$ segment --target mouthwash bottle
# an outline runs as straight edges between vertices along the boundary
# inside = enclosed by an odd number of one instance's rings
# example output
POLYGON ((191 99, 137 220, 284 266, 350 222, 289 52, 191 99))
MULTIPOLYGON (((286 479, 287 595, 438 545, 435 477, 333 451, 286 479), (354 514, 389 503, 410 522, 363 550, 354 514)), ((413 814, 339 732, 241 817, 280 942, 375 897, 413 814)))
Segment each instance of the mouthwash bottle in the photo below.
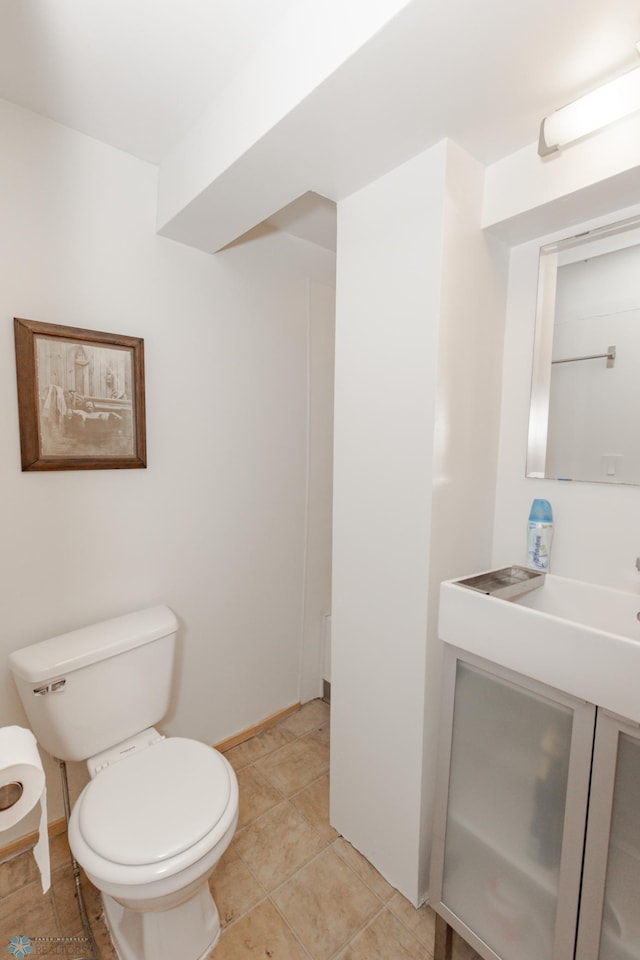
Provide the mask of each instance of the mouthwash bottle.
POLYGON ((550 502, 545 499, 533 499, 528 522, 527 547, 527 567, 546 573, 549 569, 550 556, 553 534, 553 514, 550 502))

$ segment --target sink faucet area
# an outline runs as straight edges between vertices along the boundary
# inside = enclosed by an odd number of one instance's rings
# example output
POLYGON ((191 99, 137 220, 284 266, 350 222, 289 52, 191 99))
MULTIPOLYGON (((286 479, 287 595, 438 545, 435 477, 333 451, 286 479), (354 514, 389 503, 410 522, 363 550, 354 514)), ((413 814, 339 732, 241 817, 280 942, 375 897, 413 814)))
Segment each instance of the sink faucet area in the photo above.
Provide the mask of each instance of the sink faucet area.
POLYGON ((445 642, 632 719, 640 723, 640 624, 637 617, 640 607, 639 595, 546 573, 538 585, 509 599, 465 586, 478 577, 445 581, 440 589, 439 636, 445 642))

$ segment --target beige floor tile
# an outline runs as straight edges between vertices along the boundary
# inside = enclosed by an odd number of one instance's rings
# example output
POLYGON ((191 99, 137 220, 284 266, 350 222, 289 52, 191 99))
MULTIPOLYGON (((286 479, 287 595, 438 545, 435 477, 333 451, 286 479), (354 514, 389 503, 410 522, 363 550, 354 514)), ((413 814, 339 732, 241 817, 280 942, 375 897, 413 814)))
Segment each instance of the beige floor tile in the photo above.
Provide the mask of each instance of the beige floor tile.
POLYGON ((59 868, 65 868, 69 866, 71 862, 71 855, 67 839, 67 834, 63 833, 51 838, 49 846, 50 848, 50 859, 52 873, 59 868))
POLYGON ((270 891, 283 882, 325 847, 325 842, 302 815, 287 800, 282 803, 245 828, 236 835, 235 848, 242 859, 265 889, 270 891))
POLYGON ((227 863, 219 863, 210 880, 209 885, 220 916, 220 921, 223 928, 232 923, 251 909, 261 900, 265 898, 265 892, 241 858, 237 857, 227 863))
POLYGON ((272 899, 309 953, 313 960, 328 960, 358 932, 382 907, 381 901, 329 847, 272 894, 272 899))
POLYGON ((359 934, 340 956, 338 960, 429 960, 424 946, 418 939, 404 924, 387 909, 380 913, 363 932, 359 934))
POLYGON ((325 745, 328 748, 330 744, 330 726, 328 722, 320 726, 311 732, 305 735, 304 739, 309 739, 325 745))
POLYGON ((14 893, 0 900, 0 928, 6 936, 7 944, 12 936, 25 936, 29 937, 44 936, 60 936, 59 932, 52 890, 43 895, 39 879, 20 888, 14 893))
POLYGON ((218 867, 221 867, 228 863, 229 863, 240 858, 235 847, 235 840, 237 836, 237 831, 232 841, 227 848, 219 862, 218 867))
POLYGON ((118 958, 110 938, 109 933, 104 922, 101 920, 92 925, 92 930, 99 952, 100 960, 118 960, 118 958))
POLYGON ((89 881, 82 872, 82 890, 86 909, 90 922, 93 923, 94 919, 101 919, 103 912, 103 905, 100 891, 89 881))
POLYGON ((329 825, 329 778, 327 774, 290 798, 295 807, 299 809, 316 830, 329 842, 335 839, 339 836, 338 832, 329 825))
POLYGON ((269 901, 263 901, 245 916, 222 932, 218 945, 214 952, 212 960, 268 960, 308 960, 306 955, 277 911, 269 901))
POLYGON ((397 892, 366 859, 349 843, 340 836, 332 845, 332 849, 350 866, 380 899, 386 902, 392 899, 397 892))
POLYGON ((411 929, 423 944, 432 950, 435 932, 435 912, 429 907, 424 905, 416 909, 402 894, 395 892, 389 903, 389 910, 411 929))
MULTIPOLYGON (((62 936, 75 936, 83 934, 83 929, 77 901, 75 882, 71 865, 65 869, 59 868, 55 874, 55 881, 52 885, 53 897, 60 931, 62 936)), ((93 919, 87 900, 88 896, 85 884, 83 888, 83 895, 88 915, 93 919)))
POLYGON ((297 737, 303 736, 308 733, 322 726, 328 726, 329 723, 330 711, 329 705, 320 699, 316 699, 307 703, 301 707, 299 711, 291 715, 280 723, 279 727, 288 731, 297 737))
POLYGON ((257 762, 256 767, 272 784, 286 796, 291 796, 329 772, 329 748, 315 741, 306 738, 296 740, 257 762))
POLYGON ((39 871, 31 851, 27 851, 0 863, 0 898, 5 897, 39 878, 39 871))
MULTIPOLYGON (((40 879, 30 851, 13 859, 9 868, 7 863, 0 865, 0 875, 11 884, 14 891, 0 899, 0 930, 8 943, 11 936, 71 937, 84 935, 75 893, 75 882, 70 862, 65 866, 65 860, 70 856, 65 834, 52 839, 50 846, 52 873, 51 889, 46 895, 42 894, 40 879), (33 874, 35 869, 35 879, 27 886, 20 881, 33 874)), ((84 878, 82 886, 87 911, 102 960, 117 960, 107 931, 100 918, 102 909, 99 892, 84 878)), ((80 943, 78 955, 86 953, 85 947, 80 943)), ((45 949, 45 944, 39 944, 38 949, 45 949)))
POLYGON ((260 758, 284 746, 294 740, 294 734, 277 724, 252 738, 225 752, 225 756, 237 771, 253 763, 260 758))
MULTIPOLYGON (((55 880, 52 886, 55 907, 60 931, 62 936, 78 936, 84 933, 76 892, 76 886, 71 865, 65 869, 58 869, 55 874, 55 880)), ((85 908, 91 926, 100 919, 102 912, 102 904, 99 892, 84 876, 82 882, 82 891, 85 908)))
POLYGON ((282 801, 283 795, 253 766, 249 766, 238 771, 239 797, 239 809, 238 830, 257 818, 282 801))

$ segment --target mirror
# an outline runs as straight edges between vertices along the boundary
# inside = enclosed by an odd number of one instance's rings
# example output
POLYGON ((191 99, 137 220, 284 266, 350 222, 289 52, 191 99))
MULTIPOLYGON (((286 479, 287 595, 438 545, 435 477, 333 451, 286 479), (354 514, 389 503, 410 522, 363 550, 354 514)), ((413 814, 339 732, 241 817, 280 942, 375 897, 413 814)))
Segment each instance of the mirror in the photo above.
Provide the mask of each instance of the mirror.
POLYGON ((537 307, 526 476, 530 477, 632 484, 640 484, 640 217, 546 245, 540 251, 537 307))

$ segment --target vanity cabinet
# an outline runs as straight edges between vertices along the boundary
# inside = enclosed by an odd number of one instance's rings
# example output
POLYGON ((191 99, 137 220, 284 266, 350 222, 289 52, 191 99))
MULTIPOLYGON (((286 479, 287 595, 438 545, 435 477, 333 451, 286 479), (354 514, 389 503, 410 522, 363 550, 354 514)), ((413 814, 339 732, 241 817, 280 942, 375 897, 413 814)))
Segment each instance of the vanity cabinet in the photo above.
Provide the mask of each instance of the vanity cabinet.
POLYGON ((436 960, 445 960, 450 942, 445 924, 455 929, 485 960, 640 960, 640 732, 636 726, 604 712, 594 705, 445 644, 441 736, 429 900, 439 916, 436 960))
POLYGON ((596 729, 584 868, 582 902, 578 932, 577 960, 640 960, 640 726, 599 709, 596 729))

